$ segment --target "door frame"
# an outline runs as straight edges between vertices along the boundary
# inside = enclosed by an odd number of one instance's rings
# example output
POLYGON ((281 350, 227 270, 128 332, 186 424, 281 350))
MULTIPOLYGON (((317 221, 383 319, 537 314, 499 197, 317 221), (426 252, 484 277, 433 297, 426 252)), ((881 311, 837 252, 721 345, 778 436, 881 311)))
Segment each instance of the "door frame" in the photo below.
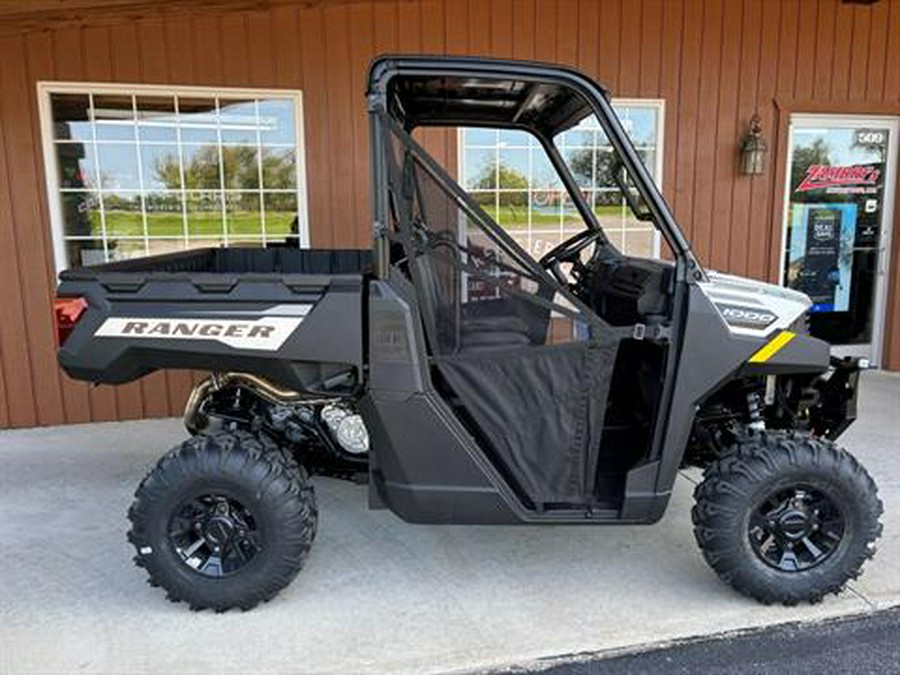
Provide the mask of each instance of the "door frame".
MULTIPOLYGON (((898 215, 896 208, 900 177, 898 173, 898 149, 900 145, 900 108, 893 106, 861 106, 862 112, 849 112, 841 106, 824 105, 820 102, 807 105, 799 104, 780 106, 775 102, 779 115, 779 132, 776 144, 775 196, 772 206, 773 240, 772 257, 769 278, 783 285, 787 229, 785 225, 786 209, 790 201, 790 166, 792 158, 793 128, 798 121, 828 124, 834 127, 853 128, 861 126, 882 126, 889 129, 890 135, 885 166, 884 198, 877 264, 878 269, 873 306, 874 313, 868 359, 873 366, 883 367, 887 341, 890 337, 888 321, 890 310, 888 300, 892 290, 890 275, 893 231, 898 215), (781 192, 777 191, 780 180, 781 192)), ((835 345, 834 352, 838 355, 861 355, 861 345, 835 345)))

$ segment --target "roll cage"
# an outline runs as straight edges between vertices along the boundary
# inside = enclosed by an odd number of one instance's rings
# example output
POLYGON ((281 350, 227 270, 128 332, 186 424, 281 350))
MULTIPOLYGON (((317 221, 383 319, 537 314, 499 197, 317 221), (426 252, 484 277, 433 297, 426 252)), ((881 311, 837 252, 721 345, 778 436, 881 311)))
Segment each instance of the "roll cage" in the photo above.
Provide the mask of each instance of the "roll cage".
POLYGON ((594 114, 648 211, 648 217, 660 231, 673 253, 677 280, 702 281, 707 277, 613 110, 607 91, 576 71, 539 63, 467 58, 387 56, 374 61, 369 73, 368 103, 372 121, 372 159, 374 180, 376 275, 386 278, 388 260, 384 235, 389 217, 389 206, 377 186, 383 185, 386 177, 382 147, 384 130, 378 120, 391 120, 409 133, 419 127, 483 127, 521 130, 532 134, 542 146, 587 228, 600 231, 605 242, 600 224, 578 188, 576 181, 553 141, 556 135, 575 126, 588 115, 594 114))

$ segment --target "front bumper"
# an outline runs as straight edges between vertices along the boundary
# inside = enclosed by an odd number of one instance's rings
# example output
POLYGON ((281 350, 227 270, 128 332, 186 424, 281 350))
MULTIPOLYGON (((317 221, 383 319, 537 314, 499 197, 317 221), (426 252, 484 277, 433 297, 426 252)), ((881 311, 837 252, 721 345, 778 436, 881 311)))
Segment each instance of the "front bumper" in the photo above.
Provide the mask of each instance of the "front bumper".
POLYGON ((835 440, 854 422, 857 416, 857 404, 859 373, 865 368, 860 364, 861 359, 850 357, 841 358, 831 357, 829 370, 814 380, 810 385, 808 391, 811 396, 808 409, 810 427, 815 435, 835 440))

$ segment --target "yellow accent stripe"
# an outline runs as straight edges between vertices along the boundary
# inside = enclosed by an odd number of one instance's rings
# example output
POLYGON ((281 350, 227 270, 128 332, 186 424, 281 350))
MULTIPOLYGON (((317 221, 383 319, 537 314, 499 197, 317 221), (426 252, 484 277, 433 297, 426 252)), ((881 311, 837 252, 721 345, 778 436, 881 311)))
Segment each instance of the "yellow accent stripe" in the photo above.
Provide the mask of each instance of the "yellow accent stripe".
POLYGON ((788 331, 782 331, 763 347, 750 357, 749 363, 763 363, 767 361, 796 337, 795 333, 788 331))

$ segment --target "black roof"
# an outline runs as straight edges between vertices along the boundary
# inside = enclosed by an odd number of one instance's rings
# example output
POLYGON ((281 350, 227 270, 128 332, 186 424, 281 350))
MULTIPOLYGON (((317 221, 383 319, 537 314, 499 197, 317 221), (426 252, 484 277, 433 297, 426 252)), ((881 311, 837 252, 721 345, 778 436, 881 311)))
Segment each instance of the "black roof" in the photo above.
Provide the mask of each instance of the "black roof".
POLYGON ((566 81, 574 78, 604 91, 582 74, 560 66, 533 62, 457 57, 418 56, 414 57, 393 56, 376 58, 370 70, 369 92, 384 95, 387 110, 407 128, 422 126, 495 126, 528 128, 550 136, 575 125, 592 111, 587 99, 566 81))

